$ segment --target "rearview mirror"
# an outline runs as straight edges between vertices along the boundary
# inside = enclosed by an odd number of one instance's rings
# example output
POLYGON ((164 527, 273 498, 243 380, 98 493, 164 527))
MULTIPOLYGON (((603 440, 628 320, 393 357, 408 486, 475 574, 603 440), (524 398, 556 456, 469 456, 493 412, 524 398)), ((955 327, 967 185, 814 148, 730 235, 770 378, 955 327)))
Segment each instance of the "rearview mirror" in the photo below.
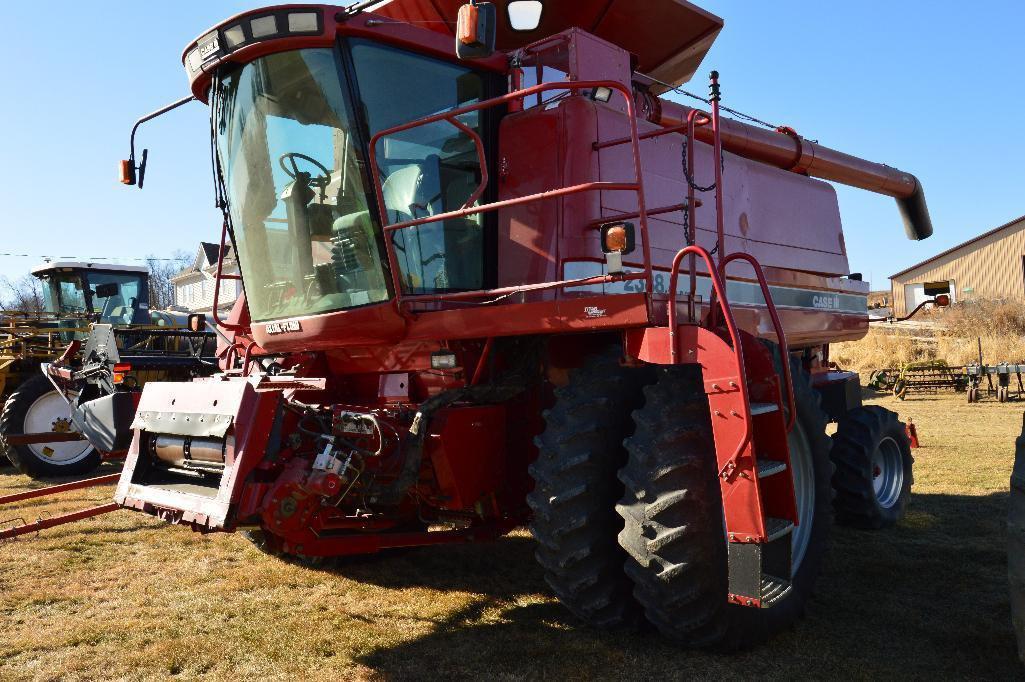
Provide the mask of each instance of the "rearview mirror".
POLYGON ((94 295, 95 297, 104 299, 113 297, 119 295, 119 286, 115 283, 105 283, 99 285, 95 288, 94 295))
POLYGON ((495 51, 497 31, 497 10, 494 4, 487 2, 480 2, 462 5, 458 13, 456 36, 456 54, 459 59, 479 59, 491 56, 495 51))

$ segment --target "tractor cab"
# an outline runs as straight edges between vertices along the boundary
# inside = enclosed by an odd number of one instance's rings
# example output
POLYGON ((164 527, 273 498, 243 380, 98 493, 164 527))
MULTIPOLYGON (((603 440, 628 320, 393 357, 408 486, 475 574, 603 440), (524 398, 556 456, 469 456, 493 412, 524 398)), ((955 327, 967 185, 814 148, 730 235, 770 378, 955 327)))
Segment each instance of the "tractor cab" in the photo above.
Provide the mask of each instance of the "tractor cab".
POLYGON ((150 314, 148 302, 148 269, 142 266, 59 261, 46 263, 32 269, 32 274, 42 280, 44 303, 47 313, 58 319, 89 319, 96 322, 115 325, 135 325, 150 324, 150 314))

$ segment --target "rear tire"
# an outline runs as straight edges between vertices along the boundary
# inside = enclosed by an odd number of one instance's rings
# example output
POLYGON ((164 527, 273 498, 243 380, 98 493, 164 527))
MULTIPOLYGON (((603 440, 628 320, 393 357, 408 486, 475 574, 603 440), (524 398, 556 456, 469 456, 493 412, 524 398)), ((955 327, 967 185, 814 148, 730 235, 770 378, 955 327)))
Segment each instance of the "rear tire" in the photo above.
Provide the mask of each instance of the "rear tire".
POLYGON ((1008 541, 1008 571, 1013 629, 1017 637, 1019 657, 1025 663, 1025 425, 1022 434, 1016 441, 1015 460, 1010 482, 1009 508, 1007 521, 1008 541))
MULTIPOLYGON (((38 374, 21 384, 7 400, 0 417, 0 438, 3 434, 42 433, 58 428, 57 420, 64 421, 68 429, 75 430, 70 423, 71 409, 44 375, 38 374)), ((23 474, 35 478, 40 478, 82 475, 95 470, 101 462, 101 455, 84 440, 62 443, 30 445, 12 445, 7 447, 8 458, 23 474)))
POLYGON ((913 481, 913 458, 905 427, 894 412, 878 406, 867 406, 849 411, 840 421, 833 442, 831 456, 836 467, 832 482, 836 493, 834 506, 837 523, 868 529, 879 529, 894 526, 906 513, 913 481))
POLYGON ((742 648, 752 646, 792 624, 804 612, 827 549, 832 521, 829 440, 825 433, 826 419, 799 363, 791 362, 798 419, 790 438, 792 461, 807 463, 807 485, 798 487, 798 506, 814 510, 801 552, 795 550, 792 589, 770 608, 757 609, 727 604, 727 549, 722 522, 722 504, 708 404, 699 367, 687 366, 661 369, 658 383, 645 388, 646 406, 635 413, 636 433, 627 440, 628 465, 619 473, 627 491, 617 509, 626 522, 619 540, 630 556, 625 569, 635 585, 634 595, 644 607, 645 614, 663 635, 688 647, 742 648), (809 491, 813 498, 802 503, 801 490, 809 491))
POLYGON ((640 609, 632 597, 633 586, 622 570, 627 556, 616 540, 623 524, 614 507, 624 491, 616 476, 627 457, 622 441, 633 432, 632 412, 643 402, 642 386, 653 374, 646 369, 631 369, 620 366, 621 348, 614 345, 586 359, 582 366, 570 372, 568 384, 555 390, 555 405, 544 413, 546 428, 535 441, 540 453, 529 469, 536 486, 526 499, 534 514, 529 528, 538 543, 535 556, 544 570, 545 580, 562 603, 576 616, 592 626, 609 629, 633 627, 641 621, 640 609))

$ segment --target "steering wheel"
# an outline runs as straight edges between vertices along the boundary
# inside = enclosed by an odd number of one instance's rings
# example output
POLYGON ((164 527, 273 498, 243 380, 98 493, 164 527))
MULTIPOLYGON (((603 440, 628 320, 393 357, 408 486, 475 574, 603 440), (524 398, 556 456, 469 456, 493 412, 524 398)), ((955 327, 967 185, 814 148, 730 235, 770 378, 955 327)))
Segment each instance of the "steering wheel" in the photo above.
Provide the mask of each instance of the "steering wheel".
POLYGON ((322 196, 324 191, 331 181, 331 171, 317 160, 309 156, 298 153, 284 153, 279 159, 279 164, 282 169, 292 180, 296 180, 301 173, 298 166, 297 160, 305 161, 314 166, 318 170, 323 174, 315 178, 310 174, 303 173, 303 175, 310 175, 309 186, 318 188, 322 196))

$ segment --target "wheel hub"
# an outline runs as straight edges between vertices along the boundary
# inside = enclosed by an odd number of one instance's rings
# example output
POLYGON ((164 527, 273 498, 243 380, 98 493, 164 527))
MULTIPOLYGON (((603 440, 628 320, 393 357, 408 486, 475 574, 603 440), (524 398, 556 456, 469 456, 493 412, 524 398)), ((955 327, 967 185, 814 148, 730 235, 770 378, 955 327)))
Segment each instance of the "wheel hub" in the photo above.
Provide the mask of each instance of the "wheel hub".
POLYGON ((878 504, 885 509, 891 508, 898 503, 903 489, 904 479, 903 457, 899 446, 893 438, 887 437, 881 440, 873 453, 872 459, 873 475, 873 488, 878 504))

